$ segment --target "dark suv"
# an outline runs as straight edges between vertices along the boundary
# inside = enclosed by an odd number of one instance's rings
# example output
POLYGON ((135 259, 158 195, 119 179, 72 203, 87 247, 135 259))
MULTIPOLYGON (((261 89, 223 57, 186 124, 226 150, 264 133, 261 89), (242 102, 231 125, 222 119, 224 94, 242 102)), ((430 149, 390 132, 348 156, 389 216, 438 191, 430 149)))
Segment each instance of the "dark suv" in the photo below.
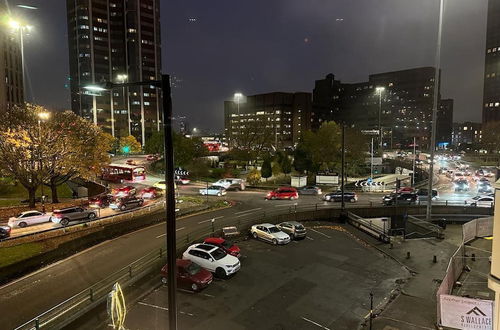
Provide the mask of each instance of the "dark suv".
POLYGON ((140 197, 134 196, 127 196, 123 197, 116 198, 116 200, 111 203, 110 204, 110 208, 115 210, 119 210, 123 211, 130 208, 139 207, 143 205, 144 201, 144 199, 140 197))
POLYGON ((99 208, 103 208, 108 207, 113 200, 113 196, 109 194, 102 194, 89 198, 89 205, 90 207, 99 208))
POLYGON ((406 193, 396 194, 395 193, 388 195, 384 196, 382 201, 384 205, 390 206, 391 205, 411 205, 415 204, 418 198, 417 194, 413 193, 406 193))
MULTIPOLYGON (((328 193, 323 196, 324 201, 337 202, 341 202, 342 200, 342 191, 335 191, 337 192, 328 193)), ((357 194, 353 192, 344 192, 343 199, 347 202, 355 202, 359 199, 358 198, 357 194)))

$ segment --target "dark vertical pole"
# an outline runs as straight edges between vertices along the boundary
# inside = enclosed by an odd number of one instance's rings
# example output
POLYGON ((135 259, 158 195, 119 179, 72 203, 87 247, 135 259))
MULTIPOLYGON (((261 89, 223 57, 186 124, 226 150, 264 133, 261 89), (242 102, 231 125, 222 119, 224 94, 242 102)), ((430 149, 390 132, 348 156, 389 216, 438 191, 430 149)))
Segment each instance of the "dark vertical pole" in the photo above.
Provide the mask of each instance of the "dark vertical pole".
POLYGON ((341 164, 341 189, 342 195, 341 202, 341 206, 342 214, 345 210, 344 189, 345 171, 345 124, 342 124, 342 143, 341 164))
POLYGON ((370 317, 369 322, 369 329, 372 330, 372 326, 373 312, 373 293, 370 293, 370 314, 369 319, 370 317))
POLYGON ((169 330, 177 330, 177 315, 176 292, 176 235, 175 202, 174 173, 174 160, 172 134, 172 105, 170 83, 170 79, 169 75, 162 75, 161 86, 163 94, 163 114, 164 136, 165 173, 166 189, 166 237, 167 253, 168 283, 168 300, 169 330))

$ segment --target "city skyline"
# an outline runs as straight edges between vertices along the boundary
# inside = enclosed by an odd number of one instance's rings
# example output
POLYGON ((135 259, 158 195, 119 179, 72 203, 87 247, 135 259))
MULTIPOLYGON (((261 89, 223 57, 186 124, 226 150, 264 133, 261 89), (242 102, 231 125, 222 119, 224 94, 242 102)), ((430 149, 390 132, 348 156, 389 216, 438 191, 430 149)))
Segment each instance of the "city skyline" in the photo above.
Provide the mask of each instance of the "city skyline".
MULTIPOLYGON (((299 1, 277 1, 270 4, 263 1, 233 5, 224 0, 215 6, 196 1, 161 4, 163 56, 163 71, 176 76, 177 82, 173 90, 174 114, 185 116, 192 127, 223 130, 223 101, 237 91, 249 95, 274 91, 312 91, 316 78, 332 72, 344 82, 359 82, 367 75, 421 66, 433 66, 437 17, 437 3, 430 1, 417 4, 381 0, 375 5, 368 1, 361 1, 351 7, 339 1, 327 2, 318 1, 316 6, 305 6, 299 1), (253 24, 253 17, 259 13, 259 24, 253 24)), ((486 34, 486 2, 471 4, 466 1, 458 1, 445 7, 442 68, 443 75, 442 88, 443 95, 455 99, 455 121, 481 121, 482 83, 486 34), (458 28, 465 18, 472 23, 466 31, 458 28)), ((28 98, 52 108, 65 109, 70 108, 68 84, 69 66, 67 54, 66 7, 64 3, 50 5, 30 0, 21 3, 40 6, 38 10, 23 11, 37 29, 26 42, 28 98), (59 66, 49 73, 47 68, 56 62, 59 66), (41 60, 42 66, 33 65, 41 60)), ((10 1, 11 7, 21 1, 10 1)))

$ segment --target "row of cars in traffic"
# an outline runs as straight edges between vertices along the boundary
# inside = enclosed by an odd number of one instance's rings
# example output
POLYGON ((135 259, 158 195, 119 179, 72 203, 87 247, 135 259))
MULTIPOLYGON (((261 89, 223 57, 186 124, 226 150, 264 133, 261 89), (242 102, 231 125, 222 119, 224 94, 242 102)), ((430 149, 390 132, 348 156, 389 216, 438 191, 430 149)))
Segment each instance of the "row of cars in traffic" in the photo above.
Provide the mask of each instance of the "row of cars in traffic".
MULTIPOLYGON (((214 276, 218 278, 227 278, 238 272, 241 268, 241 250, 237 245, 227 239, 215 237, 208 237, 201 243, 191 245, 182 253, 182 259, 176 259, 176 277, 178 288, 186 289, 194 291, 199 291, 207 287, 212 283, 214 276)), ((294 221, 289 221, 275 225, 268 223, 253 225, 250 230, 250 234, 253 238, 262 240, 277 245, 282 245, 290 243, 293 239, 302 239, 306 237, 307 233, 306 229, 301 223, 294 221)), ((168 268, 166 264, 160 271, 161 282, 166 285, 168 281, 168 268)))

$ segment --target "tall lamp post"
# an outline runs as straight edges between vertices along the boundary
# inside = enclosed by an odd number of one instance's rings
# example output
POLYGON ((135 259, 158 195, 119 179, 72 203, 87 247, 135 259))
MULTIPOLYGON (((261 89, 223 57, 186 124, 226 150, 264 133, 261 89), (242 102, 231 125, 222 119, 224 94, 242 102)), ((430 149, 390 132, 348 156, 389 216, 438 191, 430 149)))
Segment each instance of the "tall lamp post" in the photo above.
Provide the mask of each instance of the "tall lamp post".
MULTIPOLYGON (((50 113, 48 112, 43 111, 38 113, 38 131, 40 142, 41 144, 41 134, 42 132, 41 127, 41 123, 47 121, 50 117, 50 113)), ((45 204, 44 185, 43 181, 42 179, 41 188, 41 194, 42 194, 41 198, 42 208, 42 212, 45 213, 45 204)), ((42 158, 42 154, 39 146, 39 169, 43 176, 42 165, 43 165, 42 158)))
MULTIPOLYGON (((126 103, 127 111, 127 121, 128 133, 129 137, 132 133, 131 132, 131 124, 130 107, 129 88, 124 86, 122 89, 123 98, 123 102, 124 106, 126 103)), ((123 84, 124 83, 128 80, 128 75, 126 74, 118 74, 117 76, 117 80, 118 82, 123 84)))
POLYGON ((379 103, 378 120, 379 140, 379 148, 382 149, 383 147, 383 143, 382 128, 381 124, 382 104, 382 94, 385 90, 385 87, 376 87, 376 91, 379 96, 379 103))
MULTIPOLYGON (((239 92, 235 92, 233 98, 234 101, 237 105, 237 130, 239 135, 240 127, 241 129, 240 122, 241 124, 240 117, 240 105, 241 101, 243 98, 243 94, 239 92)), ((232 128, 232 125, 231 126, 232 128)))
POLYGON ((165 173, 166 189, 166 239, 168 276, 167 280, 168 290, 168 303, 169 329, 173 330, 177 329, 176 278, 176 226, 175 203, 174 176, 174 160, 172 135, 173 131, 172 124, 172 105, 170 83, 170 75, 162 75, 160 80, 136 82, 118 83, 107 82, 99 85, 82 86, 88 90, 98 92, 118 88, 138 86, 147 86, 151 85, 160 88, 163 94, 163 113, 165 160, 166 169, 165 173))
POLYGON ((434 93, 433 107, 432 112, 432 124, 430 148, 430 155, 431 161, 429 166, 428 199, 426 213, 426 218, 429 222, 431 220, 432 208, 432 192, 434 173, 434 162, 436 139, 437 119, 438 103, 439 99, 440 73, 441 49, 442 30, 443 20, 444 4, 444 0, 439 0, 439 10, 438 31, 436 48, 435 61, 434 93))
POLYGON ((32 31, 33 27, 33 26, 25 24, 22 22, 13 18, 9 20, 8 24, 10 28, 19 33, 19 34, 21 57, 22 76, 23 92, 25 93, 25 66, 24 45, 24 33, 28 33, 32 31))

